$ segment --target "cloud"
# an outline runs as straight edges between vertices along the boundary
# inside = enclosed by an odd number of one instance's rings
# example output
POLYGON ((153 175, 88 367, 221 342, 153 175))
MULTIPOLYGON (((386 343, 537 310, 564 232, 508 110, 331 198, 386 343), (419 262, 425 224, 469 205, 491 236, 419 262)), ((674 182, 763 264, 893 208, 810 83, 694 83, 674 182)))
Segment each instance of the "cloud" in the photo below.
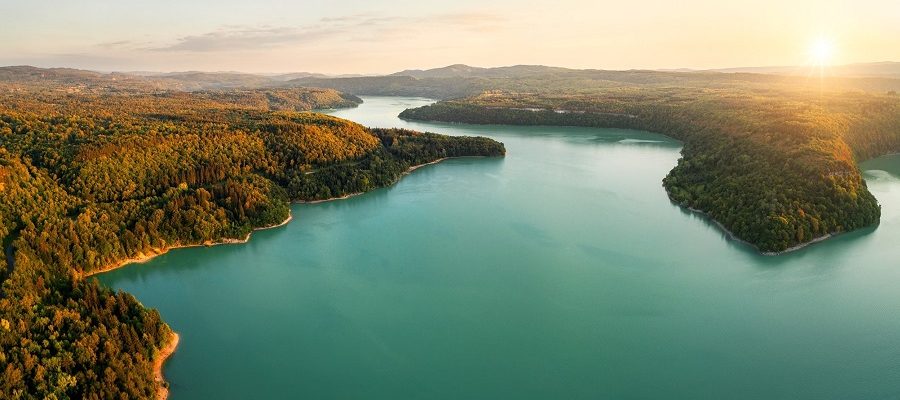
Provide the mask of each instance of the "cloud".
POLYGON ((126 47, 133 44, 133 42, 129 40, 121 40, 123 41, 106 42, 97 44, 97 47, 107 48, 111 48, 126 47))
POLYGON ((142 49, 148 47, 153 43, 147 41, 142 42, 130 40, 119 40, 121 41, 105 42, 96 44, 95 46, 103 49, 110 50, 129 50, 142 49))
POLYGON ((452 14, 444 14, 438 15, 432 18, 434 22, 438 22, 450 25, 453 25, 478 31, 491 30, 500 28, 508 19, 500 15, 487 13, 454 13, 452 14))
MULTIPOLYGON (((461 13, 457 14, 439 14, 422 17, 388 17, 369 14, 360 14, 336 17, 326 17, 313 24, 298 27, 284 26, 224 26, 215 31, 197 35, 183 36, 170 45, 143 48, 147 50, 173 52, 218 52, 237 51, 288 46, 328 40, 346 39, 352 41, 376 41, 396 38, 400 32, 406 32, 431 29, 460 29, 475 32, 484 32, 498 29, 506 20, 502 17, 494 14, 476 13, 461 13)), ((128 41, 99 44, 105 48, 122 48, 135 44, 128 41)))
POLYGON ((262 27, 256 28, 244 27, 242 28, 224 28, 220 30, 199 35, 187 36, 181 38, 174 44, 162 47, 150 48, 150 50, 165 51, 203 52, 245 50, 263 47, 276 47, 282 45, 314 40, 336 35, 342 33, 340 29, 325 27, 293 28, 289 27, 262 27))

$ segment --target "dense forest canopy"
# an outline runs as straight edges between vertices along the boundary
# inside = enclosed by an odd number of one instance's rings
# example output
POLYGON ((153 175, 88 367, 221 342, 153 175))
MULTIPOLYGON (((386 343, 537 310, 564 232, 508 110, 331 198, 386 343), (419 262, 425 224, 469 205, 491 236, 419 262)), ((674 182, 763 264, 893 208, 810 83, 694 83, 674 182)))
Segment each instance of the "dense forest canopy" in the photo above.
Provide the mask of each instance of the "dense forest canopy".
POLYGON ((192 93, 148 87, 144 81, 127 79, 120 87, 108 77, 87 72, 28 69, 29 79, 4 81, 0 70, 0 239, 6 256, 0 262, 0 398, 136 399, 153 397, 158 390, 151 366, 157 351, 170 340, 170 329, 155 310, 144 309, 130 294, 113 292, 84 277, 142 255, 159 253, 167 248, 245 238, 252 229, 279 224, 288 218, 290 201, 325 199, 369 190, 393 183, 412 166, 454 156, 502 156, 505 151, 502 144, 486 138, 444 136, 403 130, 369 129, 352 122, 304 110, 357 105, 360 99, 328 89, 284 88, 197 91, 192 93))
POLYGON ((644 85, 628 87, 581 89, 579 93, 493 91, 463 99, 446 101, 402 112, 402 118, 485 124, 563 125, 641 129, 665 134, 684 141, 683 156, 663 182, 672 200, 687 207, 705 212, 737 237, 750 243, 765 252, 779 252, 824 236, 873 225, 879 221, 880 207, 869 192, 857 166, 858 161, 884 154, 900 151, 900 97, 892 94, 876 94, 861 92, 809 91, 800 86, 772 88, 745 87, 701 88, 644 85))

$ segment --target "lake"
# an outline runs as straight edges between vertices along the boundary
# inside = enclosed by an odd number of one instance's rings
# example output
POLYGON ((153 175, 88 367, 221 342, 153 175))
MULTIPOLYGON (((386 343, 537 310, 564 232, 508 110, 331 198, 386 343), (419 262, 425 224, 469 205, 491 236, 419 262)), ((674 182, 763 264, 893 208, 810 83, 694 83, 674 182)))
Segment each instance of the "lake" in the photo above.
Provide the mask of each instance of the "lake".
POLYGON ((393 186, 341 201, 293 205, 294 220, 284 227, 256 232, 248 244, 176 250, 150 261, 100 275, 102 283, 134 294, 145 306, 156 308, 182 339, 165 369, 173 400, 263 398, 367 399, 877 399, 900 397, 900 157, 886 157, 863 164, 868 185, 883 207, 881 224, 780 256, 763 256, 731 238, 703 217, 670 203, 660 181, 678 160, 681 143, 652 133, 612 129, 456 125, 406 122, 395 117, 403 109, 430 103, 425 99, 365 97, 362 106, 330 113, 374 127, 401 127, 453 135, 484 135, 505 143, 508 153, 504 159, 464 158, 420 168, 393 186))

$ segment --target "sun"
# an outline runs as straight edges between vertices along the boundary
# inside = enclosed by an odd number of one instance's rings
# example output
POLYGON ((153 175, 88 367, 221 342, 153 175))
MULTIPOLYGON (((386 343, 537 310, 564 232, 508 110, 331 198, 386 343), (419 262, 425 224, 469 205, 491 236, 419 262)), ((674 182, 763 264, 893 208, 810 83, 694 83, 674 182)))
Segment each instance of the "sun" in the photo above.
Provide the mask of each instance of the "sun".
POLYGON ((827 38, 821 37, 812 42, 809 49, 811 59, 814 65, 823 67, 829 65, 834 54, 834 46, 832 41, 827 38))

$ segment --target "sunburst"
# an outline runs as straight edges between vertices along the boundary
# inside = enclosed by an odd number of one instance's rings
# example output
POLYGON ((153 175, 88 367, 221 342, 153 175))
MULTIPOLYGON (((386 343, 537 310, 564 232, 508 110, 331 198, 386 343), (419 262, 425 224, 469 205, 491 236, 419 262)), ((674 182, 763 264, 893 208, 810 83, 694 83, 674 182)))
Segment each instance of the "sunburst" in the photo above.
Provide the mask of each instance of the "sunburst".
POLYGON ((809 51, 810 60, 813 65, 819 67, 826 67, 831 64, 834 54, 835 49, 833 41, 826 37, 819 37, 810 44, 809 51))

